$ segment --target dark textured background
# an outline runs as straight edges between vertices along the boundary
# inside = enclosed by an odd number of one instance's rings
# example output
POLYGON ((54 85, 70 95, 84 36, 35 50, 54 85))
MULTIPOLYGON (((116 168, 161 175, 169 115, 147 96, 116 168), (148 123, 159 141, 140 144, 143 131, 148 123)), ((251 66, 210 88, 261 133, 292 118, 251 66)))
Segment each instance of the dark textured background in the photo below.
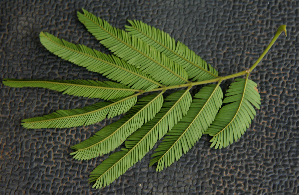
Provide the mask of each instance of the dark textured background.
POLYGON ((171 194, 175 193, 190 194, 299 194, 299 147, 298 117, 299 113, 298 52, 299 0, 265 1, 212 1, 208 0, 196 1, 129 1, 113 0, 80 2, 75 0, 51 1, 2 0, 0 4, 0 78, 53 79, 106 79, 99 75, 60 59, 47 51, 39 41, 39 31, 46 31, 72 42, 79 43, 104 51, 92 35, 87 32, 82 24, 77 20, 76 13, 82 7, 107 20, 116 27, 123 27, 128 19, 141 20, 171 34, 176 40, 180 40, 215 67, 222 76, 244 70, 254 63, 270 41, 280 24, 287 24, 288 37, 280 36, 272 49, 259 66, 252 72, 251 77, 258 85, 262 100, 262 106, 251 126, 240 140, 227 148, 219 150, 209 148, 209 138, 205 136, 185 155, 170 167, 157 174, 153 167, 148 167, 151 152, 112 184, 100 190, 92 189, 88 181, 88 175, 106 156, 87 161, 80 162, 72 159, 69 147, 87 138, 112 120, 106 120, 99 124, 83 127, 63 129, 28 130, 21 127, 20 123, 21 119, 47 114, 59 109, 70 109, 92 104, 99 100, 74 97, 45 89, 27 88, 18 89, 5 87, 1 83, 0 96, 1 117, 0 122, 0 164, 1 168, 0 194, 89 194, 102 192, 104 194, 171 194))

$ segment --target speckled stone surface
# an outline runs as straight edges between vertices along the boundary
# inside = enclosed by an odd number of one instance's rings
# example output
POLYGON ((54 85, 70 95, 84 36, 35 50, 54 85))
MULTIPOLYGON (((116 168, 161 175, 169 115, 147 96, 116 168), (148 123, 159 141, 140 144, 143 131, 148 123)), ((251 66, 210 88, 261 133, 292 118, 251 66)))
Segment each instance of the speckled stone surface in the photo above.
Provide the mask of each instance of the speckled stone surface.
POLYGON ((288 37, 280 37, 262 63, 251 73, 251 79, 258 83, 258 88, 261 94, 262 106, 251 126, 240 140, 227 148, 219 150, 209 148, 209 136, 203 136, 189 152, 167 169, 157 174, 153 167, 148 167, 151 151, 145 157, 109 186, 99 190, 92 189, 88 181, 88 175, 107 155, 88 161, 76 161, 68 154, 72 151, 69 147, 89 137, 106 125, 118 119, 108 120, 92 126, 63 129, 28 130, 21 127, 21 119, 47 114, 59 109, 71 109, 89 105, 100 100, 75 97, 44 89, 30 88, 14 89, 1 84, 0 95, 0 194, 176 194, 299 194, 299 133, 298 128, 299 104, 298 61, 299 38, 298 34, 299 24, 299 0, 253 1, 234 0, 228 2, 211 0, 194 1, 142 0, 119 1, 113 0, 81 1, 71 0, 57 1, 1 0, 0 5, 0 78, 37 79, 107 79, 99 75, 60 59, 46 50, 39 41, 39 31, 46 31, 72 42, 82 44, 107 52, 84 27, 77 19, 76 13, 81 7, 109 21, 112 25, 122 28, 128 19, 137 19, 170 33, 175 39, 183 42, 219 71, 220 75, 232 74, 250 67, 263 51, 280 25, 287 24, 288 37))

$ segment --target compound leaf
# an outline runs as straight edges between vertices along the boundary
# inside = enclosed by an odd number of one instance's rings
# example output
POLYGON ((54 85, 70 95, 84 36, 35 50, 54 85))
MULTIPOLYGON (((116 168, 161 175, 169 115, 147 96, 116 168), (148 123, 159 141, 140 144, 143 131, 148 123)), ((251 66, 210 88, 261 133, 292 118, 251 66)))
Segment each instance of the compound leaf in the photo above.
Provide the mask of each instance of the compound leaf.
POLYGON ((106 21, 102 19, 97 17, 89 12, 83 9, 83 14, 78 11, 78 17, 81 22, 86 26, 87 30, 93 34, 96 38, 102 44, 109 49, 116 55, 121 58, 125 60, 129 63, 135 66, 145 73, 150 75, 157 81, 165 85, 173 85, 180 84, 188 82, 188 75, 184 68, 179 65, 171 60, 163 54, 158 51, 140 39, 130 36, 126 31, 118 29, 113 27, 106 21))
POLYGON ((75 127, 85 125, 90 125, 101 121, 105 119, 106 117, 111 118, 126 112, 134 105, 135 105, 137 101, 137 96, 140 94, 136 94, 117 101, 113 103, 109 102, 99 102, 92 105, 77 109, 67 110, 59 110, 55 112, 48 115, 45 115, 41 117, 36 117, 22 120, 23 127, 32 129, 47 128, 62 128, 75 127))
POLYGON ((227 104, 221 108, 214 121, 205 133, 213 137, 210 141, 212 142, 211 147, 219 148, 220 149, 227 146, 237 140, 245 133, 246 129, 250 126, 251 122, 256 114, 253 105, 258 109, 260 108, 260 96, 258 92, 254 88, 258 85, 247 77, 250 75, 247 75, 246 79, 235 79, 235 82, 232 83, 226 93, 226 97, 223 102, 227 104))
POLYGON ((89 181, 95 183, 92 187, 99 188, 104 187, 112 182, 125 172, 132 166, 144 157, 145 154, 154 146, 156 142, 164 136, 183 116, 187 114, 190 105, 192 101, 191 93, 189 93, 190 87, 186 91, 179 91, 174 93, 170 95, 166 98, 161 110, 156 116, 155 118, 144 125, 130 136, 127 139, 125 143, 126 148, 123 148, 122 151, 114 153, 105 160, 97 167, 91 173, 89 181))
POLYGON ((128 20, 131 26, 126 26, 126 30, 130 32, 128 33, 141 39, 159 51, 166 55, 170 59, 184 67, 188 74, 190 79, 194 81, 200 81, 212 79, 218 77, 218 72, 209 64, 205 61, 199 56, 195 54, 195 52, 191 50, 185 45, 179 41, 176 43, 174 39, 167 33, 163 31, 150 26, 140 21, 134 20, 128 20))
POLYGON ((128 88, 128 87, 122 84, 117 83, 109 81, 105 81, 83 80, 63 80, 59 81, 47 80, 25 80, 9 79, 5 79, 3 82, 4 85, 12 87, 37 87, 49 89, 61 92, 64 94, 92 98, 98 98, 106 100, 111 100, 126 97, 133 94, 139 90, 137 90, 128 88))
POLYGON ((95 135, 84 141, 74 146, 71 148, 77 150, 70 155, 74 155, 73 159, 74 158, 78 160, 87 160, 108 153, 116 148, 125 141, 125 139, 144 124, 153 119, 160 110, 162 106, 163 102, 163 95, 164 91, 149 95, 144 97, 139 100, 136 105, 132 107, 126 115, 121 119, 111 124, 106 126, 95 134, 95 135))
POLYGON ((110 79, 117 81, 130 87, 135 89, 139 89, 148 90, 156 88, 162 85, 155 81, 135 67, 129 64, 125 61, 113 55, 108 55, 87 47, 83 45, 75 44, 68 42, 63 39, 60 39, 50 34, 45 32, 40 32, 40 41, 49 51, 65 60, 69 61, 75 64, 86 68, 91 71, 100 73, 110 79))
POLYGON ((207 129, 214 119, 218 111, 222 104, 223 93, 220 87, 220 82, 216 85, 212 84, 202 88, 194 97, 191 105, 187 115, 182 118, 165 136, 162 142, 155 151, 150 162, 150 166, 158 162, 156 170, 160 171, 169 166, 176 160, 180 159, 182 155, 188 152, 201 137, 204 131, 208 130, 207 129))

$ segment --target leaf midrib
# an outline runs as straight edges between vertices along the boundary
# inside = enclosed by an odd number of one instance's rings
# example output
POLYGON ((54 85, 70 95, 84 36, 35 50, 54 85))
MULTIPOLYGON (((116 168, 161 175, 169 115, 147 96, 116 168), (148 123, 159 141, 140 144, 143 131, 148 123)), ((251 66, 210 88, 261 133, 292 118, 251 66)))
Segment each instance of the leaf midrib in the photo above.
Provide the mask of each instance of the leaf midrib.
MULTIPOLYGON (((87 16, 86 16, 84 12, 84 16, 94 23, 94 24, 98 26, 106 32, 122 43, 132 49, 138 52, 139 53, 152 61, 165 69, 174 75, 178 77, 182 80, 186 82, 188 82, 188 80, 187 80, 171 70, 155 60, 149 56, 146 55, 140 51, 131 46, 120 39, 112 34, 108 31, 96 23, 87 16)), ((152 46, 148 45, 150 47, 152 46)), ((151 49, 153 48, 149 48, 151 49)), ((162 55, 164 55, 163 53, 162 55)))
POLYGON ((128 99, 132 98, 141 94, 142 93, 137 93, 137 94, 130 96, 114 103, 108 105, 102 108, 92 111, 76 115, 67 116, 63 117, 56 118, 45 120, 37 121, 25 122, 23 122, 27 124, 30 123, 34 123, 43 122, 55 120, 66 118, 70 118, 76 116, 86 115, 92 113, 105 109, 108 107, 110 107, 114 105, 124 101, 128 99))
POLYGON ((83 150, 86 150, 98 144, 99 144, 104 141, 110 137, 114 134, 121 128, 131 120, 133 120, 132 118, 139 114, 139 113, 147 107, 148 107, 148 105, 154 101, 164 93, 164 91, 163 91, 152 100, 148 103, 147 104, 146 106, 141 109, 133 116, 127 121, 122 125, 115 131, 110 135, 104 139, 99 142, 96 143, 92 145, 82 149, 78 149, 76 152, 83 150))
POLYGON ((213 91, 213 92, 208 99, 201 109, 198 113, 194 118, 192 121, 185 130, 182 134, 170 147, 163 155, 164 156, 161 156, 157 162, 158 162, 172 149, 175 144, 176 146, 176 144, 189 129, 190 127, 198 117, 199 115, 203 110, 207 104, 210 100, 213 95, 217 90, 221 82, 222 81, 220 81, 213 91))
POLYGON ((102 62, 106 63, 115 67, 123 70, 130 73, 142 78, 149 81, 150 82, 161 87, 162 85, 159 83, 142 75, 138 74, 134 72, 119 66, 108 61, 106 61, 102 59, 95 57, 86 53, 80 52, 82 51, 75 50, 71 48, 67 47, 56 42, 49 38, 46 34, 42 32, 47 39, 53 43, 59 46, 60 47, 62 47, 67 50, 70 50, 76 53, 80 53, 81 54, 92 58, 96 60, 98 60, 102 62))
POLYGON ((228 124, 229 125, 227 125, 221 130, 216 134, 212 137, 215 137, 226 129, 234 120, 239 112, 240 109, 243 102, 245 93, 247 86, 247 85, 249 74, 247 74, 246 79, 244 85, 244 89, 242 93, 242 97, 240 103, 236 112, 234 116, 228 124))
POLYGON ((6 80, 9 82, 16 82, 21 83, 21 82, 38 83, 44 83, 53 84, 64 85, 79 86, 77 87, 81 86, 91 88, 99 88, 109 90, 119 90, 132 91, 136 92, 140 91, 135 89, 119 88, 106 87, 98 86, 94 86, 81 84, 67 83, 66 81, 66 83, 55 81, 26 81, 22 80, 18 81, 6 80))
POLYGON ((197 65, 183 56, 175 52, 162 44, 149 36, 144 33, 138 29, 133 26, 130 27, 132 27, 145 36, 149 38, 160 45, 166 49, 170 51, 174 54, 186 61, 196 67, 197 67, 203 71, 204 71, 216 78, 218 77, 218 76, 205 69, 200 66, 197 65))
POLYGON ((115 163, 108 169, 97 179, 96 178, 96 182, 100 178, 105 174, 123 159, 136 147, 142 142, 143 139, 144 140, 147 135, 155 129, 155 128, 165 117, 178 103, 185 95, 191 88, 191 85, 182 95, 177 101, 171 108, 170 110, 165 113, 163 117, 158 121, 156 125, 155 125, 144 135, 140 141, 137 142, 135 146, 128 151, 124 156, 115 163))

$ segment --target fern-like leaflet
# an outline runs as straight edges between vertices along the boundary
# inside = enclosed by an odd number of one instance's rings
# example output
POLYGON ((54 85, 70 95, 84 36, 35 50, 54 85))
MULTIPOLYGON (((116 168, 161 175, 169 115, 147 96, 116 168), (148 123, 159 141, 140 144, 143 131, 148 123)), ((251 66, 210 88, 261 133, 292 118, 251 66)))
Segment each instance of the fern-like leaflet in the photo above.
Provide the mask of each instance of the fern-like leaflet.
POLYGON ((96 168, 93 171, 90 176, 90 181, 95 183, 92 187, 99 188, 107 185, 116 179, 128 169, 144 157, 145 154, 154 146, 156 142, 164 136, 183 116, 187 114, 190 105, 192 100, 191 96, 189 92, 190 88, 185 91, 179 91, 174 93, 170 95, 166 98, 161 110, 154 119, 144 125, 130 136, 125 143, 126 148, 123 148, 122 151, 113 154, 96 168))
POLYGON ((213 121, 220 107, 221 107, 223 95, 220 86, 220 81, 217 85, 211 85, 204 87, 194 96, 193 101, 188 112, 186 116, 184 116, 180 122, 174 126, 172 130, 168 132, 164 138, 162 143, 158 147, 152 157, 150 164, 158 163, 156 171, 160 171, 164 169, 163 168, 171 165, 175 160, 179 160, 182 155, 189 151, 199 139, 213 121))
POLYGON ((49 51, 63 59, 101 74, 109 79, 120 82, 84 80, 65 80, 61 81, 4 79, 3 84, 12 87, 39 87, 53 90, 70 95, 107 100, 106 102, 99 102, 83 108, 68 110, 60 110, 48 115, 23 120, 22 125, 26 128, 36 129, 45 128, 64 128, 88 125, 126 113, 124 117, 102 129, 88 139, 73 146, 74 152, 70 154, 77 160, 88 160, 110 152, 125 142, 125 148, 111 155, 92 171, 89 181, 94 182, 93 187, 100 188, 108 185, 141 159, 150 150, 154 147, 155 143, 165 135, 163 140, 152 156, 151 165, 157 164, 156 170, 160 171, 169 166, 192 148, 204 133, 212 136, 211 147, 222 148, 238 140, 245 132, 256 114, 254 107, 258 109, 261 103, 259 94, 254 88, 258 85, 249 79, 249 74, 262 59, 282 32, 286 32, 286 25, 280 26, 275 36, 261 56, 250 69, 229 76, 219 77, 218 72, 181 42, 177 42, 166 33, 139 21, 128 21, 132 26, 126 26, 127 31, 114 28, 106 21, 94 15, 83 9, 83 13, 78 12, 78 18, 97 39, 114 54, 108 55, 82 45, 71 43, 45 32, 40 32, 40 41, 49 51), (225 98, 222 103, 223 94, 220 85, 223 80, 237 77, 247 75, 245 79, 236 79, 227 91, 225 98), (204 87, 192 97, 192 86, 217 82, 204 87), (167 96, 165 91, 171 89, 181 89, 167 96), (138 95, 145 95, 146 92, 155 92, 145 96, 138 100, 138 95))
POLYGON ((87 47, 83 45, 75 44, 68 42, 63 39, 60 39, 48 33, 40 32, 40 40, 43 45, 51 52, 60 57, 77 65, 82 66, 93 72, 97 72, 102 74, 108 78, 122 83, 134 89, 140 89, 149 90, 157 87, 162 85, 155 81, 135 67, 129 64, 125 61, 113 55, 108 55, 87 47))
POLYGON ((199 81, 211 79, 218 77, 218 72, 210 65, 205 62, 200 56, 196 55, 194 51, 190 50, 187 46, 180 42, 177 42, 166 33, 160 30, 150 26, 140 21, 134 20, 135 21, 127 20, 132 26, 126 26, 126 30, 130 32, 128 33, 141 39, 156 49, 164 54, 172 60, 185 68, 189 76, 188 78, 195 81, 199 81))
POLYGON ((75 152, 71 153, 75 159, 80 160, 87 160, 96 157, 100 155, 106 154, 112 151, 124 142, 126 138, 139 128, 145 123, 154 118, 157 112, 159 112, 162 106, 163 102, 163 95, 164 91, 159 93, 146 96, 140 99, 135 106, 131 108, 129 112, 121 119, 116 122, 105 127, 99 131, 93 136, 86 140, 72 147, 72 148, 76 150, 75 152))
POLYGON ((215 148, 222 148, 227 146, 235 140, 236 141, 244 134, 246 130, 250 125, 256 113, 252 105, 254 105, 258 110, 260 107, 260 96, 258 92, 254 88, 258 85, 250 80, 247 75, 246 79, 238 79, 233 83, 231 85, 226 94, 226 97, 223 102, 228 104, 223 106, 220 110, 211 126, 205 133, 213 137, 211 140, 212 144, 211 147, 215 146, 215 148))
POLYGON ((92 105, 77 109, 67 110, 59 110, 53 113, 40 117, 36 117, 22 120, 23 127, 28 128, 34 129, 45 128, 62 128, 75 127, 85 125, 89 125, 94 124, 103 120, 107 117, 108 118, 112 118, 126 112, 136 103, 138 94, 136 94, 131 96, 127 97, 113 103, 109 102, 99 102, 92 105))
POLYGON ((34 80, 25 80, 5 79, 2 84, 12 87, 36 87, 45 88, 61 92, 64 94, 92 98, 98 98, 106 100, 110 100, 122 98, 127 96, 132 95, 136 92, 139 92, 139 90, 131 89, 124 85, 117 83, 109 81, 105 81, 99 82, 101 81, 87 80, 64 80, 60 81, 34 80))
POLYGON ((78 11, 78 18, 86 27, 100 42, 102 44, 112 51, 116 55, 121 58, 125 60, 130 64, 135 66, 145 73, 151 75, 155 80, 160 82, 165 85, 181 84, 187 82, 188 82, 188 75, 184 68, 179 65, 171 60, 163 54, 159 52, 154 48, 149 45, 143 41, 134 37, 130 36, 126 31, 114 28, 108 22, 97 17, 87 11, 83 9, 83 14, 78 11))

